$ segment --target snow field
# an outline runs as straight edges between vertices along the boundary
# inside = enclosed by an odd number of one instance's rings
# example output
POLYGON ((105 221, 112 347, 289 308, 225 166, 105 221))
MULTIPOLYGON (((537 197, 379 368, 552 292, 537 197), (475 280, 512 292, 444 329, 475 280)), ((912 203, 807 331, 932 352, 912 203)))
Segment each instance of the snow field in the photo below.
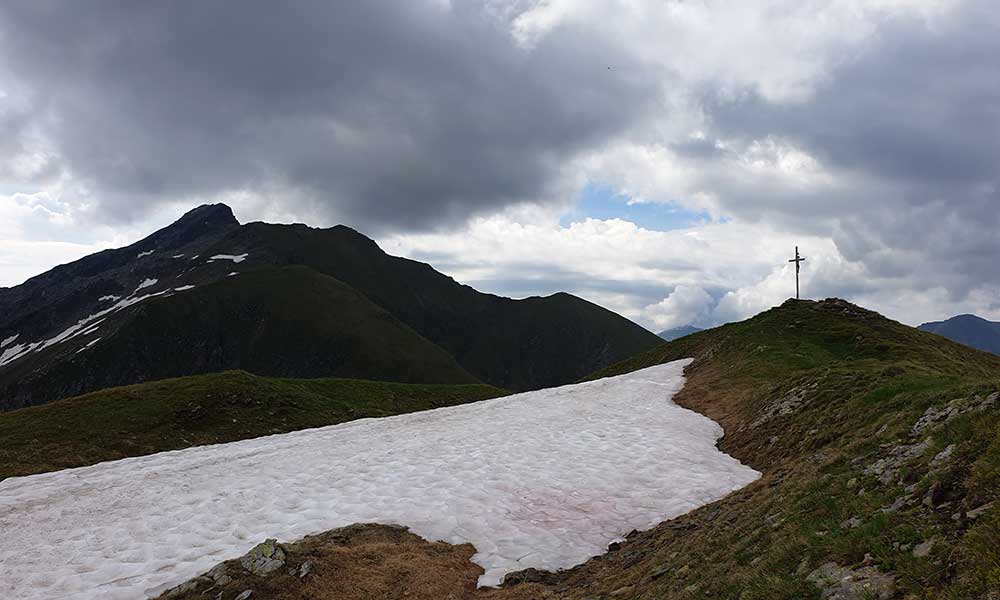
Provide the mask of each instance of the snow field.
POLYGON ((245 551, 269 536, 285 541, 357 522, 397 523, 428 539, 475 545, 474 561, 485 569, 479 585, 497 585, 506 573, 524 568, 557 569, 574 566, 599 553, 632 529, 644 529, 719 498, 760 476, 715 448, 723 430, 710 419, 675 405, 670 399, 683 385, 684 359, 626 375, 459 406, 152 455, 0 482, 0 588, 10 597, 27 599, 78 598, 126 599, 154 595, 245 551))

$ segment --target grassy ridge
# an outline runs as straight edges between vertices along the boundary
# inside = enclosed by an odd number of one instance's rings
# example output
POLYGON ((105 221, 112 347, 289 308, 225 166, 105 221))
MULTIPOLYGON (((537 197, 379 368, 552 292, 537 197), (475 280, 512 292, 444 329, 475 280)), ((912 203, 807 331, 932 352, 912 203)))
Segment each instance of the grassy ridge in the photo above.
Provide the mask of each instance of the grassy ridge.
POLYGON ((259 377, 243 371, 228 371, 108 389, 40 406, 0 414, 0 479, 92 464, 104 461, 206 444, 219 443, 334 424, 365 417, 379 417, 477 401, 506 394, 505 390, 482 384, 446 385, 407 384, 344 379, 287 379, 259 377))
MULTIPOLYGON (((1000 588, 1000 510, 990 503, 1000 500, 1000 407, 984 401, 1000 388, 1000 358, 891 321, 843 301, 791 302, 751 319, 688 336, 603 370, 595 376, 614 375, 684 357, 694 357, 687 384, 676 400, 721 422, 727 431, 721 448, 765 473, 762 479, 741 492, 635 538, 606 560, 589 563, 562 584, 613 589, 634 586, 627 598, 730 598, 738 600, 820 598, 820 589, 808 578, 820 565, 831 562, 860 574, 869 570, 894 577, 900 596, 919 598, 979 599, 1000 588), (972 409, 914 433, 914 425, 928 411, 943 410, 950 405, 972 409), (912 457, 900 461, 896 472, 882 480, 873 469, 881 459, 912 448, 912 457), (926 556, 913 550, 925 542, 932 546, 926 556)), ((541 598, 549 591, 532 590, 541 598)))

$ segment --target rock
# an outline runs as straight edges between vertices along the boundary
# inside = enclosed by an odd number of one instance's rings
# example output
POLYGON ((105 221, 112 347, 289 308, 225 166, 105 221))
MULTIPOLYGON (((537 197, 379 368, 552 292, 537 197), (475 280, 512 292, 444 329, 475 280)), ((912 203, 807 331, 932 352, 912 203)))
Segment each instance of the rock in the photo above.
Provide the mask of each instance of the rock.
POLYGON ((895 595, 895 580, 894 576, 881 573, 873 568, 868 566, 855 570, 840 566, 832 562, 828 562, 815 569, 807 576, 807 580, 811 582, 819 588, 822 600, 866 600, 870 599, 887 600, 895 595))
POLYGON ((623 597, 630 594, 634 591, 634 586, 625 586, 615 590, 610 593, 610 596, 615 597, 623 597))
POLYGON ((890 506, 881 508, 881 512, 888 514, 894 513, 900 510, 906 504, 907 498, 906 496, 899 496, 890 506))
POLYGON ((950 444, 943 450, 934 456, 930 464, 933 467, 937 467, 949 461, 956 447, 956 444, 950 444))
POLYGON ((306 560, 301 566, 298 572, 298 578, 304 578, 312 572, 312 563, 306 560))
POLYGON ((246 600, 250 598, 252 596, 253 592, 252 590, 248 589, 249 590, 245 590, 235 597, 234 600, 246 600))
POLYGON ((930 539, 917 545, 913 549, 913 556, 919 558, 928 557, 935 543, 935 538, 930 539))
POLYGON ((856 528, 863 524, 863 520, 858 517, 851 517, 851 518, 841 523, 840 524, 841 529, 851 529, 856 528))
POLYGON ((847 488, 852 489, 857 486, 858 482, 858 478, 852 478, 847 481, 846 486, 847 488))
POLYGON ((990 510, 995 504, 995 502, 991 502, 981 506, 972 510, 966 512, 966 517, 971 520, 974 520, 981 516, 986 512, 990 510))
POLYGON ((275 539, 267 539, 263 543, 259 544, 252 549, 240 559, 241 565, 249 572, 255 575, 261 576, 265 576, 270 574, 281 568, 285 563, 286 554, 282 548, 275 539))
POLYGON ((892 447, 886 456, 877 460, 865 469, 866 473, 877 476, 882 483, 887 485, 895 481, 898 471, 907 463, 923 454, 930 446, 930 440, 926 439, 918 443, 901 445, 892 447))
POLYGON ((669 573, 671 569, 666 566, 660 566, 654 569, 649 573, 649 578, 653 580, 657 579, 669 573))

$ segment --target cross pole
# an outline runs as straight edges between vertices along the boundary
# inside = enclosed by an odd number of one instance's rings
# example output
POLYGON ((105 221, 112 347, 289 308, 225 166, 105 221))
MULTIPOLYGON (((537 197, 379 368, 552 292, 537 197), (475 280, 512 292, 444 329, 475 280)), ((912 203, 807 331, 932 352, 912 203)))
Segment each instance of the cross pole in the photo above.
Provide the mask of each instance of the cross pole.
POLYGON ((795 258, 789 260, 790 263, 795 263, 796 283, 796 299, 799 300, 799 281, 800 263, 807 259, 804 257, 800 257, 798 248, 796 245, 795 250, 795 258))

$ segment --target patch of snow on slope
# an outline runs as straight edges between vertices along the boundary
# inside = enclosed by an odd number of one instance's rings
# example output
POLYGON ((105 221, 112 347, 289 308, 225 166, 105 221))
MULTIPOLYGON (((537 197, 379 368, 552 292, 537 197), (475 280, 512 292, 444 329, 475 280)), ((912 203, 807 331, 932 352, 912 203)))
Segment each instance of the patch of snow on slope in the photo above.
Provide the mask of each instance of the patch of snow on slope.
POLYGON ((184 291, 192 289, 196 288, 195 287, 194 285, 186 285, 174 288, 174 291, 184 291))
POLYGON ((0 349, 1 349, 9 345, 19 337, 19 334, 15 334, 11 336, 0 341, 0 349))
POLYGON ((458 406, 151 455, 0 482, 0 526, 6 540, 0 547, 0 575, 8 595, 26 600, 58 597, 122 599, 153 595, 209 569, 222 560, 237 557, 268 536, 287 541, 359 521, 403 524, 427 539, 475 545, 474 561, 485 568, 480 585, 496 585, 506 573, 526 568, 557 569, 570 567, 600 553, 630 530, 647 528, 717 499, 755 480, 759 474, 715 448, 723 429, 708 418, 675 405, 670 398, 683 386, 683 360, 616 377, 458 406))
POLYGON ((93 340, 82 347, 78 350, 75 352, 78 354, 88 349, 102 339, 103 338, 99 337, 93 340))
POLYGON ((173 255, 172 258, 175 259, 183 258, 186 255, 182 254, 177 254, 179 255, 173 255))
POLYGON ((239 263, 243 261, 248 257, 248 252, 240 255, 234 255, 220 254, 212 256, 207 262, 211 262, 217 260, 230 260, 235 263, 239 263))
POLYGON ((137 292, 142 289, 155 285, 159 280, 155 278, 147 278, 142 281, 137 287, 133 293, 137 292))
POLYGON ((116 301, 121 299, 121 296, 115 295, 106 295, 99 298, 98 299, 99 302, 112 301, 116 301))
POLYGON ((151 250, 149 251, 141 252, 137 254, 137 259, 139 259, 152 254, 156 251, 151 250))
POLYGON ((227 278, 228 277, 234 276, 240 274, 237 272, 231 272, 227 274, 227 278))
MULTIPOLYGON (((0 354, 0 367, 33 352, 38 351, 81 335, 87 335, 94 332, 107 314, 118 311, 148 299, 169 294, 175 291, 184 291, 175 289, 176 290, 165 290, 140 296, 131 295, 127 298, 117 301, 114 305, 83 318, 54 337, 31 343, 14 345, 0 354)), ((155 284, 157 279, 146 279, 136 290, 155 284)))

